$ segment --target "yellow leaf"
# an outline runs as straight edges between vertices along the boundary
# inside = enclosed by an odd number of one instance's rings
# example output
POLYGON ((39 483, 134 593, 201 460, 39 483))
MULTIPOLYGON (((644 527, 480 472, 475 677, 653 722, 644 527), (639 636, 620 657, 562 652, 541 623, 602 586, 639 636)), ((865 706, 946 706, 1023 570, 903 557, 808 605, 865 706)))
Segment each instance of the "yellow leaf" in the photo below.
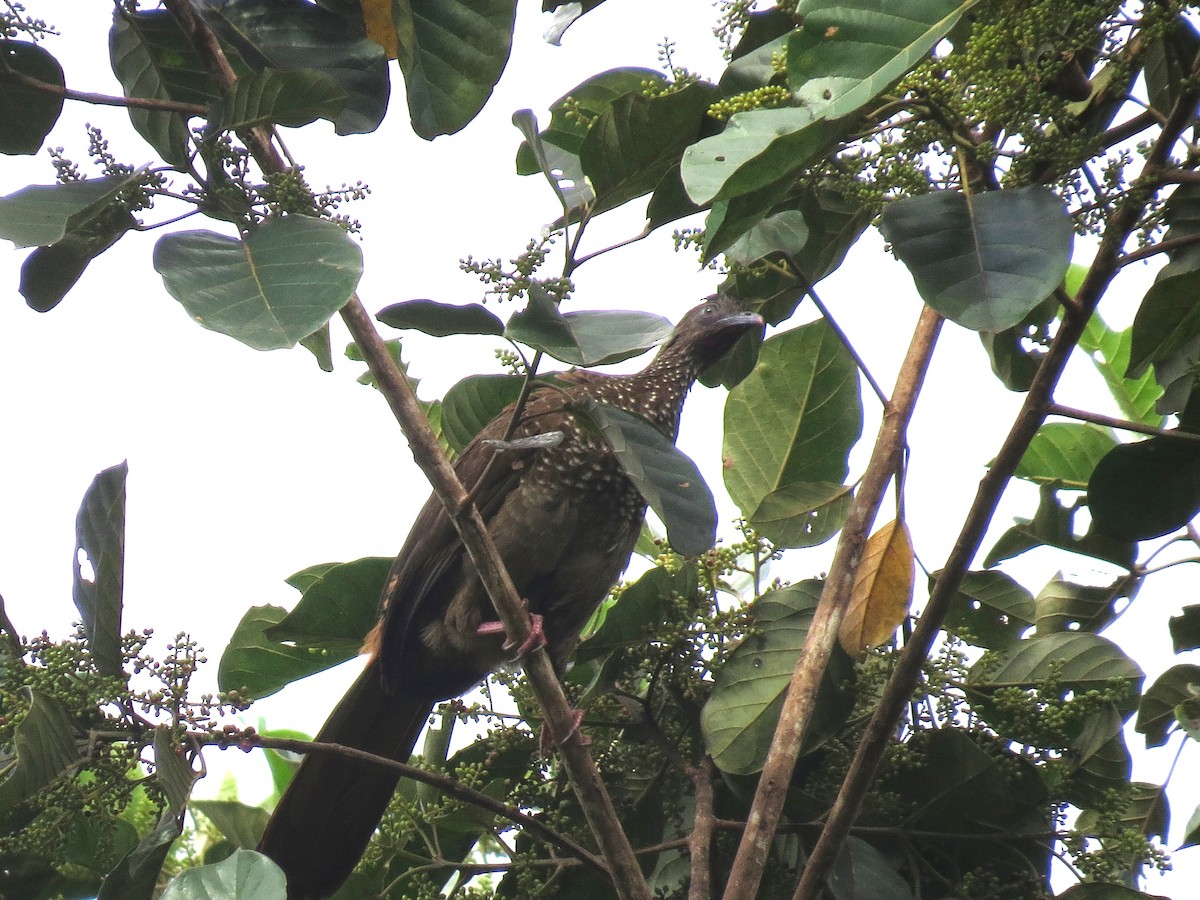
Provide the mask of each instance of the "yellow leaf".
POLYGON ((360 4, 366 37, 383 47, 390 59, 395 59, 398 54, 398 39, 392 16, 392 0, 360 0, 360 4))
POLYGON ((849 604, 839 631, 839 641, 848 654, 862 660, 869 648, 880 645, 889 639, 906 616, 911 603, 914 583, 913 552, 909 533, 904 521, 894 521, 881 528, 867 540, 852 590, 849 604))

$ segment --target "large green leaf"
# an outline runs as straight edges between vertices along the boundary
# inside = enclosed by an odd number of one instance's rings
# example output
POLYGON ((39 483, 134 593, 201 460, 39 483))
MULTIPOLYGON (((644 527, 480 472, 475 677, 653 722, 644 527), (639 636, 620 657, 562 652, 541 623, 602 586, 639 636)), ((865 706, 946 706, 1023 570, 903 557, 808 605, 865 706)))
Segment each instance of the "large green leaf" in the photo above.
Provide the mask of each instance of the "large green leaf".
POLYGON ((504 69, 510 53, 516 6, 515 0, 407 0, 399 5, 409 7, 415 50, 404 72, 413 130, 422 138, 430 140, 439 135, 455 133, 465 127, 482 109, 504 69))
MULTIPOLYGON (((109 36, 109 52, 112 69, 127 96, 143 99, 176 101, 204 105, 218 98, 219 92, 189 40, 171 13, 166 10, 132 12, 117 6, 109 36)), ((128 111, 132 124, 139 134, 171 165, 181 167, 187 162, 188 118, 179 113, 130 107, 128 111)))
POLYGON ((1145 295, 1134 319, 1128 368, 1125 374, 1129 377, 1137 377, 1145 373, 1149 365, 1173 357, 1200 334, 1200 315, 1195 299, 1200 287, 1200 250, 1189 248, 1187 252, 1176 253, 1167 266, 1160 270, 1154 283, 1145 295))
POLYGON ((1065 506, 1061 503, 1055 485, 1045 484, 1040 487, 1038 507, 1032 519, 1016 518, 1015 524, 998 539, 984 560, 984 566, 989 567, 1039 546, 1049 546, 1112 562, 1127 569, 1132 568, 1136 555, 1136 544, 1131 541, 1105 534, 1096 527, 1094 519, 1091 527, 1081 536, 1076 533, 1074 522, 1080 504, 1065 506))
POLYGON ((169 883, 160 900, 224 900, 235 897, 259 900, 287 900, 285 873, 268 857, 248 849, 239 849, 226 859, 216 864, 204 865, 185 870, 169 883))
POLYGON ((443 399, 442 420, 442 431, 447 441, 457 452, 461 452, 477 434, 509 405, 518 399, 524 380, 522 376, 498 375, 479 375, 467 377, 453 385, 443 399))
POLYGON ((1159 676, 1145 692, 1139 704, 1135 730, 1144 735, 1147 748, 1165 745, 1177 722, 1176 709, 1183 702, 1195 699, 1196 690, 1200 688, 1200 666, 1189 664, 1180 664, 1171 667, 1159 676))
POLYGON ((102 674, 116 676, 122 675, 121 629, 125 539, 125 487, 128 465, 124 461, 97 474, 85 494, 76 518, 76 547, 73 562, 73 599, 82 619, 93 661, 102 674))
POLYGON ((921 297, 933 308, 955 322, 972 330, 994 332, 1013 327, 1061 284, 1069 266, 1075 228, 1060 199, 1046 187, 1032 186, 1014 190, 996 191, 970 196, 961 192, 943 191, 896 201, 885 208, 880 225, 881 232, 911 272, 921 297))
POLYGON ((190 766, 179 751, 178 738, 171 726, 160 725, 155 728, 153 737, 155 780, 168 800, 169 809, 177 815, 182 815, 186 808, 191 791, 200 774, 190 766))
POLYGON ((1088 505, 1095 526, 1100 532, 1122 540, 1136 541, 1168 534, 1184 526, 1200 512, 1200 440, 1154 436, 1148 440, 1117 445, 1097 464, 1088 485, 1088 505))
POLYGON ((83 180, 47 185, 30 185, 0 199, 0 238, 11 241, 17 248, 53 245, 70 233, 78 232, 107 215, 121 190, 142 179, 143 169, 128 176, 83 180))
POLYGON ((356 561, 329 566, 304 588, 301 599, 296 608, 277 624, 266 627, 264 633, 268 639, 324 651, 329 666, 358 654, 368 632, 375 626, 378 616, 378 601, 393 559, 380 557, 367 557, 356 561))
POLYGON ((1000 688, 1035 688, 1051 680, 1059 692, 1073 691, 1106 690, 1114 681, 1126 683, 1136 691, 1144 677, 1142 670, 1119 646, 1106 638, 1091 633, 1060 632, 1026 638, 1002 651, 989 651, 972 667, 967 682, 973 689, 991 691, 1000 688))
POLYGON ((512 121, 525 138, 522 146, 534 160, 534 171, 541 171, 551 185, 564 211, 564 220, 575 220, 584 210, 592 205, 595 199, 595 193, 583 172, 581 163, 577 154, 545 142, 539 130, 536 117, 531 110, 523 109, 513 113, 512 121))
POLYGON ((1028 591, 1009 576, 999 571, 975 571, 966 573, 952 601, 944 625, 945 629, 974 645, 989 649, 1002 649, 1016 643, 1034 621, 1035 611, 1034 599, 1028 591))
MULTIPOLYGON (((47 92, 32 89, 8 82, 0 82, 0 153, 29 155, 37 153, 61 113, 63 98, 47 92)), ((54 57, 42 47, 31 42, 0 40, 0 72, 8 71, 30 77, 47 84, 63 87, 65 83, 62 68, 54 57)))
POLYGON ((232 800, 194 800, 191 805, 191 809, 202 814, 213 824, 223 837, 235 847, 246 850, 253 850, 261 839, 270 815, 265 809, 232 800))
POLYGON ((695 82, 677 90, 655 96, 632 92, 620 96, 604 109, 590 125, 579 149, 580 164, 596 193, 595 212, 601 212, 654 190, 664 176, 678 164, 685 150, 697 137, 709 106, 718 96, 717 88, 705 82, 695 82))
POLYGON ((1193 604, 1183 606, 1179 616, 1172 616, 1167 623, 1172 639, 1173 649, 1176 654, 1191 650, 1200 649, 1200 605, 1193 604))
POLYGON ((219 128, 232 130, 267 124, 276 124, 295 127, 308 124, 319 118, 334 121, 344 107, 347 97, 346 91, 332 76, 315 69, 300 69, 284 72, 267 69, 260 73, 248 73, 239 77, 212 110, 212 120, 219 128))
MULTIPOLYGON (((651 69, 628 67, 608 70, 598 74, 577 85, 550 105, 551 122, 540 134, 543 144, 558 148, 577 157, 592 122, 616 100, 626 94, 643 91, 647 85, 660 90, 668 83, 662 74, 651 69)), ((521 176, 539 172, 539 166, 533 149, 527 140, 517 149, 516 170, 521 176)))
POLYGON ((1036 306, 1014 327, 997 332, 978 332, 981 342, 988 354, 993 372, 1005 387, 1013 391, 1023 392, 1028 391, 1052 340, 1060 306, 1057 300, 1052 296, 1036 306))
POLYGON ((616 602, 606 612, 601 626, 581 644, 575 655, 576 665, 622 650, 642 645, 655 626, 660 626, 667 614, 667 606, 678 599, 693 596, 697 587, 697 573, 694 565, 686 564, 680 571, 673 573, 661 567, 652 568, 621 592, 616 602))
POLYGON ((446 304, 424 299, 419 299, 389 305, 377 313, 376 318, 383 323, 399 329, 415 329, 434 336, 440 337, 456 334, 502 335, 504 328, 499 318, 485 307, 479 304, 446 304))
POLYGON ((138 221, 121 203, 110 203, 97 215, 49 246, 36 247, 28 256, 22 266, 19 288, 29 307, 43 313, 53 309, 77 282, 91 261, 111 247, 125 234, 138 226, 138 221))
POLYGON ((554 358, 573 365, 590 367, 619 361, 639 354, 668 338, 674 329, 667 319, 654 314, 629 310, 589 310, 563 314, 544 291, 530 289, 528 306, 511 317, 505 330, 505 337, 544 352, 554 358))
POLYGON ((390 89, 386 54, 378 44, 365 38, 354 26, 341 17, 304 0, 242 0, 232 3, 221 0, 194 0, 206 23, 238 54, 253 71, 316 69, 335 79, 345 92, 346 100, 341 110, 333 119, 337 134, 367 133, 376 130, 386 111, 390 89))
POLYGON ((221 691, 237 691, 245 698, 256 699, 271 695, 292 682, 331 667, 347 659, 347 655, 333 655, 308 648, 289 645, 266 638, 265 629, 284 620, 288 610, 277 606, 262 606, 249 609, 235 629, 222 655, 218 669, 218 683, 221 691))
POLYGON ((839 509, 844 517, 845 493, 837 488, 848 474, 848 454, 862 432, 862 410, 857 371, 853 360, 828 323, 818 321, 775 336, 763 343, 755 370, 730 392, 725 411, 724 480, 732 499, 756 526, 759 519, 777 538, 822 530, 821 517, 839 509))
POLYGON ((1072 490, 1085 490, 1095 466, 1117 443, 1111 429, 1080 423, 1049 423, 1042 426, 1034 436, 1014 473, 1016 477, 1040 484, 1052 484, 1072 490))
POLYGON ((162 814, 154 828, 106 875, 95 900, 152 900, 159 887, 159 879, 163 864, 175 841, 183 832, 183 816, 168 808, 162 814))
POLYGON ((675 446, 673 441, 652 424, 633 414, 586 398, 580 405, 580 411, 591 419, 601 431, 625 472, 666 527, 668 541, 677 552, 686 556, 698 555, 712 548, 716 535, 717 514, 712 494, 694 462, 675 446))
MULTIPOLYGON (((761 770, 782 706, 783 698, 810 626, 822 586, 820 581, 805 581, 760 597, 751 608, 756 629, 733 651, 717 673, 712 692, 701 713, 701 726, 708 751, 722 771, 747 775, 761 770)), ((835 648, 818 694, 814 716, 805 738, 804 751, 813 750, 843 725, 853 703, 852 692, 846 688, 853 680, 853 662, 840 648, 835 648)))
POLYGON ((1100 585, 1085 585, 1067 581, 1060 575, 1056 575, 1042 589, 1034 600, 1036 633, 1040 635, 1058 632, 1099 632, 1115 618, 1114 604, 1124 595, 1110 586, 1100 585))
POLYGON ((22 690, 29 703, 29 708, 16 728, 13 742, 15 747, 15 761, 7 761, 9 768, 7 776, 0 784, 0 809, 6 809, 23 800, 36 794, 80 760, 80 752, 76 745, 74 724, 65 708, 52 697, 27 688, 22 690))
POLYGON ((800 106, 771 110, 760 109, 733 115, 723 133, 693 145, 684 156, 681 174, 690 197, 699 204, 747 193, 800 169, 822 148, 837 138, 844 128, 838 123, 857 112, 919 63, 977 0, 895 0, 882 9, 876 0, 810 0, 799 7, 804 24, 788 37, 788 84, 800 106))
POLYGON ((362 251, 346 232, 333 223, 301 216, 289 216, 268 221, 242 241, 207 231, 173 233, 160 239, 154 250, 154 267, 162 276, 167 290, 201 326, 223 333, 259 350, 290 347, 325 323, 348 300, 362 274, 362 251))
POLYGON ((835 900, 858 900, 868 896, 874 900, 911 900, 913 895, 910 886, 898 872, 892 861, 879 850, 860 838, 848 836, 843 844, 836 861, 830 870, 826 880, 830 896, 835 900))
POLYGON ((1132 420, 1157 427, 1162 425, 1164 418, 1156 410, 1156 402, 1163 392, 1152 371, 1148 370, 1136 378, 1126 377, 1132 344, 1132 326, 1121 331, 1112 330, 1096 311, 1089 319, 1078 343, 1078 348, 1087 354, 1106 383, 1123 416, 1132 420))

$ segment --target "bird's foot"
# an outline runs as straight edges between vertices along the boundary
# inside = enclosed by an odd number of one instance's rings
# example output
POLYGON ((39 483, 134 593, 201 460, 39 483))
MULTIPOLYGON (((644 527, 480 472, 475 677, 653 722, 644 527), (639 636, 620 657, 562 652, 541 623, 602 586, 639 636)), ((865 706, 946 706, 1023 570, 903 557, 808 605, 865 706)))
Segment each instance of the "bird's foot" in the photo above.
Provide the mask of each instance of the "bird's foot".
POLYGON ((542 756, 549 756, 555 743, 561 745, 570 740, 572 736, 576 736, 581 745, 590 745, 591 739, 580 731, 583 715, 582 710, 575 709, 571 711, 572 723, 566 734, 556 740, 548 726, 543 724, 539 733, 539 750, 542 756))
MULTIPOLYGON (((530 614, 531 627, 529 636, 518 645, 513 640, 509 639, 502 645, 502 649, 507 650, 517 648, 513 658, 519 659, 536 649, 546 646, 546 638, 543 627, 543 617, 538 614, 530 614)), ((479 635, 501 634, 506 633, 503 624, 498 621, 489 621, 480 624, 476 630, 479 635)))

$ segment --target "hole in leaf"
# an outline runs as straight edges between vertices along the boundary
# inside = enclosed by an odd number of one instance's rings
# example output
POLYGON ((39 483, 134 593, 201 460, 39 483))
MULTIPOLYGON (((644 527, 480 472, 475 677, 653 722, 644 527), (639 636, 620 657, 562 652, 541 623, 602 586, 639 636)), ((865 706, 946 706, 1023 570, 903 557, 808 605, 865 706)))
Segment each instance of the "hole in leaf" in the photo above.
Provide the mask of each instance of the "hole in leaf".
POLYGON ((77 552, 77 556, 80 578, 89 583, 95 583, 96 574, 94 569, 86 552, 83 548, 79 548, 77 552))

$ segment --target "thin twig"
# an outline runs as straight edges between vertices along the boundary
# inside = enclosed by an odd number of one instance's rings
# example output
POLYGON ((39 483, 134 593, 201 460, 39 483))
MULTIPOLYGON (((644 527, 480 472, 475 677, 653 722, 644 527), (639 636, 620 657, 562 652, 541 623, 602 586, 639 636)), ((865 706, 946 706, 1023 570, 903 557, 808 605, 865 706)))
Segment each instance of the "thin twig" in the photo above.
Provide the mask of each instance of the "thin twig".
POLYGON ((1200 233, 1197 233, 1164 239, 1122 255, 1115 264, 1119 268, 1135 262, 1140 261, 1161 253, 1169 253, 1177 249, 1194 245, 1200 242, 1200 233))
MULTIPOLYGON (((569 837, 552 829, 541 820, 525 813, 517 807, 499 801, 482 792, 473 789, 446 775, 417 767, 345 745, 329 742, 309 741, 253 735, 252 743, 263 748, 301 753, 331 753, 395 770, 405 777, 434 787, 446 795, 509 820, 537 835, 548 844, 556 846, 597 870, 607 874, 607 867, 602 859, 569 837)), ((227 736, 219 735, 193 735, 200 743, 233 746, 227 736)))
POLYGON ((43 93, 95 105, 103 105, 177 113, 189 116, 202 116, 208 113, 208 108, 202 105, 149 98, 126 97, 79 91, 32 77, 22 73, 10 71, 0 71, 0 83, 8 82, 43 93))
MULTIPOLYGON (((448 514, 509 638, 519 645, 526 644, 532 632, 532 622, 478 510, 467 501, 467 492, 443 451, 407 380, 400 371, 359 298, 353 292, 340 313, 408 441, 411 452, 448 514)), ((540 646, 521 660, 551 734, 556 739, 571 785, 608 865, 617 894, 622 898, 651 899, 650 891, 595 764, 579 734, 573 712, 545 648, 540 646)), ((193 43, 217 83, 228 88, 236 78, 216 38, 186 0, 162 0, 193 43)), ((241 133, 257 163, 267 172, 282 172, 286 167, 266 128, 253 128, 241 133)))
POLYGON ((1046 414, 1069 418, 1126 431, 1166 438, 1194 441, 1200 441, 1200 434, 1160 428, 1141 423, 1065 406, 1052 402, 1047 407, 1046 414))
MULTIPOLYGON (((902 651, 862 739, 818 841, 797 886, 793 900, 813 900, 820 895, 826 876, 838 855, 913 688, 917 683, 924 663, 971 561, 975 558, 1007 484, 1046 415, 1054 389, 1096 305, 1117 272, 1121 249, 1141 218, 1143 205, 1136 192, 1123 200, 1110 217, 1094 261, 1076 296, 1084 314, 1067 314, 1039 368, 1022 407, 997 456, 980 483, 977 494, 954 547, 934 587, 909 643, 902 651)), ((1149 155, 1138 183, 1155 185, 1162 171, 1170 165, 1170 151, 1194 115, 1198 95, 1195 89, 1182 93, 1149 155)))

